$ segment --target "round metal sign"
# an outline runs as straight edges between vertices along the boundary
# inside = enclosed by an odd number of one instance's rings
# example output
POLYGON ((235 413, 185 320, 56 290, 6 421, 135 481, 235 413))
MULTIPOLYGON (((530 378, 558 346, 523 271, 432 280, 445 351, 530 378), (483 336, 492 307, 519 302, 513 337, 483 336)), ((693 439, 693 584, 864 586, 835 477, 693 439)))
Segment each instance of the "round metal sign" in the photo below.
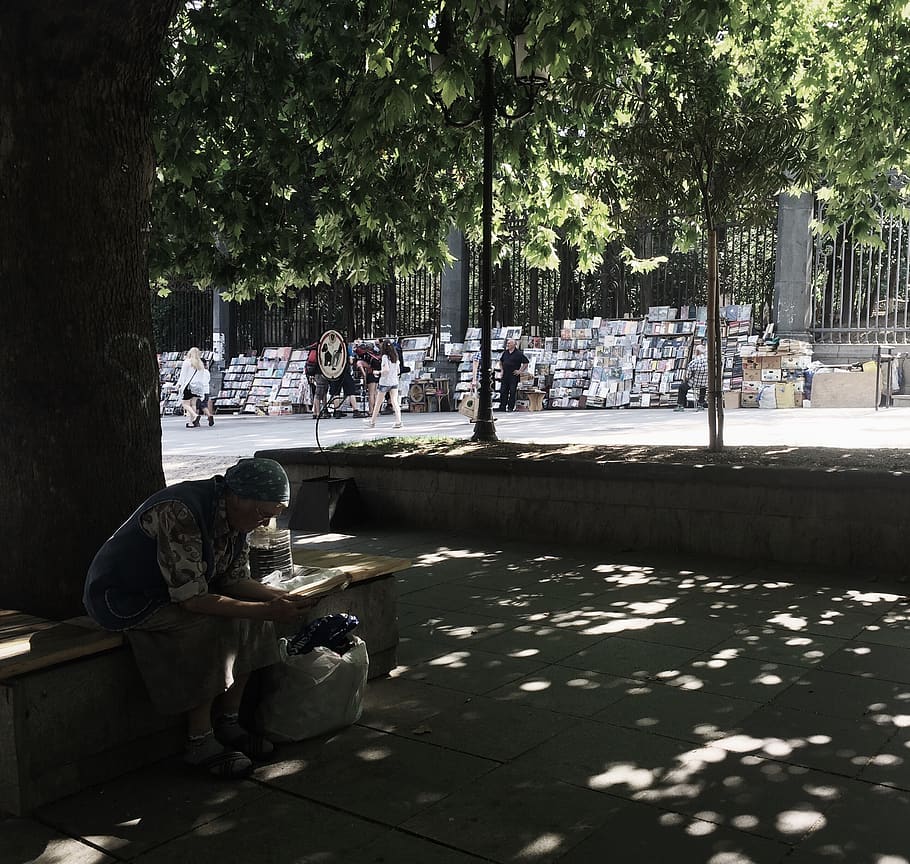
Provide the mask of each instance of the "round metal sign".
POLYGON ((341 334, 333 329, 324 333, 319 340, 317 347, 317 358, 320 370, 323 376, 330 380, 336 380, 342 376, 348 361, 346 344, 341 334))

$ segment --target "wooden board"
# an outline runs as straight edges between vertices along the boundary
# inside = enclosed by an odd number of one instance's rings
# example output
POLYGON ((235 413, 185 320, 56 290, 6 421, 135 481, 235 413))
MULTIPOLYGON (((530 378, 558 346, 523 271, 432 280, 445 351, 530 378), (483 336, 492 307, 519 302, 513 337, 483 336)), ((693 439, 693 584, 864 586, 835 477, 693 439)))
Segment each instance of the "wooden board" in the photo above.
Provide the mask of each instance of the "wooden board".
POLYGON ((293 560, 295 564, 311 567, 336 568, 348 574, 352 584, 370 579, 393 574, 409 568, 413 562, 409 559, 353 552, 305 550, 293 550, 293 560))
MULTIPOLYGON (((318 568, 306 574, 306 578, 314 580, 307 584, 299 584, 288 589, 290 594, 307 597, 319 597, 346 588, 351 582, 351 575, 336 568, 318 568)), ((309 571, 311 568, 295 565, 295 571, 299 566, 301 570, 309 571)), ((295 572, 295 576, 300 575, 295 572)))
POLYGON ((0 610, 0 681, 19 675, 120 646, 123 642, 122 634, 96 629, 87 629, 70 624, 52 621, 9 610, 0 610))

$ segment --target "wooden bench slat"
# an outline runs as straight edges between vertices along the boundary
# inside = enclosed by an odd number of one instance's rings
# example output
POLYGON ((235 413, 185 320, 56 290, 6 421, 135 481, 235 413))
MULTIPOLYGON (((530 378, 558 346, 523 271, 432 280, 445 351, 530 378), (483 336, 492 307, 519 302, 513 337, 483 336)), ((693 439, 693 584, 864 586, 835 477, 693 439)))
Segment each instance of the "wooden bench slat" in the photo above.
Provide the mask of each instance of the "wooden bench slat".
POLYGON ((31 632, 23 631, 14 636, 4 635, 0 640, 0 681, 29 672, 118 647, 123 643, 123 634, 100 630, 89 630, 73 625, 37 619, 41 624, 31 632))
POLYGON ((413 562, 409 559, 363 553, 313 550, 293 550, 292 555, 294 563, 302 566, 339 569, 349 575, 353 583, 396 573, 409 568, 413 562))
POLYGON ((37 617, 21 612, 10 610, 0 610, 0 645, 9 639, 15 639, 38 631, 56 626, 59 622, 37 617))

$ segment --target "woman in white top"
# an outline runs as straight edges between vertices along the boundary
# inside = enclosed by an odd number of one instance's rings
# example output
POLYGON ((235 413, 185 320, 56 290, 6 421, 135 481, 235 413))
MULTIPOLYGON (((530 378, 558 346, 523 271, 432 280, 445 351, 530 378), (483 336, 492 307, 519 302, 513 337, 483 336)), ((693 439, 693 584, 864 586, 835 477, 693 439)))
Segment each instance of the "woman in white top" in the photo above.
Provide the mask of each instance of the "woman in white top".
POLYGON ((402 428, 399 392, 398 388, 400 372, 400 364, 397 351, 392 341, 384 340, 381 349, 381 368, 378 386, 379 394, 374 403, 371 417, 367 423, 373 428, 386 392, 389 397, 395 416, 394 428, 402 428))
MULTIPOLYGON (((200 419, 196 407, 198 398, 207 398, 210 384, 210 372, 206 369, 198 347, 193 347, 186 352, 177 385, 178 390, 181 394, 181 403, 188 419, 187 428, 198 426, 200 419), (184 391, 188 388, 191 395, 190 399, 184 399, 184 391)), ((214 422, 210 419, 210 425, 214 422)))

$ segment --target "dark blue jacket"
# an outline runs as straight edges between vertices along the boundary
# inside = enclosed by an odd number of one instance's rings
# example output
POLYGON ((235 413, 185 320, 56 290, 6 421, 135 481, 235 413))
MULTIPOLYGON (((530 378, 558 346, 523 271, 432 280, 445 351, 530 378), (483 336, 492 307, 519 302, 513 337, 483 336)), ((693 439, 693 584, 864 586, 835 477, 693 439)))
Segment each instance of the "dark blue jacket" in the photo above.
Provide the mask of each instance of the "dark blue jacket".
MULTIPOLYGON (((218 476, 210 479, 180 483, 155 493, 141 505, 100 549, 90 566, 84 590, 83 601, 89 616, 107 630, 124 630, 141 623, 163 606, 172 602, 157 560, 157 538, 148 536, 140 526, 140 517, 154 505, 164 501, 178 500, 186 504, 194 516, 200 531, 207 582, 214 577, 214 553, 212 536, 218 503, 225 491, 222 477, 218 476)), ((232 554, 232 560, 242 551, 245 534, 238 534, 232 554)))

